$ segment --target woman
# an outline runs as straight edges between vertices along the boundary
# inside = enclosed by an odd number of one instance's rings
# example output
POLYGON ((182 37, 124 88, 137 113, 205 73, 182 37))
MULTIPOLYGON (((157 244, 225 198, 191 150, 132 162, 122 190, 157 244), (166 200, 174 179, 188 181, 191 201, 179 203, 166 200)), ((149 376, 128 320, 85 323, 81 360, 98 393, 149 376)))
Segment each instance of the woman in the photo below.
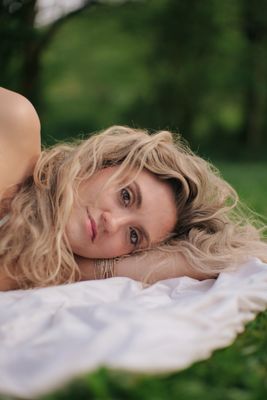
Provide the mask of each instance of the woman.
POLYGON ((0 257, 0 290, 46 286, 82 280, 124 276, 149 283, 164 279, 186 275, 198 279, 217 276, 220 271, 234 267, 254 255, 267 262, 267 244, 260 238, 261 230, 255 226, 239 211, 237 194, 232 187, 220 178, 216 170, 205 161, 192 153, 178 138, 175 144, 171 133, 163 131, 151 136, 145 132, 124 127, 113 127, 84 141, 72 145, 62 144, 40 152, 40 123, 34 107, 23 96, 1 88, 0 95, 0 257))

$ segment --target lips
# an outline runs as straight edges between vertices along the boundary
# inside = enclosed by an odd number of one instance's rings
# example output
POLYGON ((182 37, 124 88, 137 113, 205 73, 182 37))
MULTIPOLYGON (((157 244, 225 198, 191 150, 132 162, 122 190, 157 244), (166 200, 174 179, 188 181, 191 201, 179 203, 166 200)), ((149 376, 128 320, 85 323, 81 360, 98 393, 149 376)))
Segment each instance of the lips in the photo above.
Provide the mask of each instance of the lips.
POLYGON ((88 208, 87 210, 87 214, 90 221, 91 227, 92 237, 92 241, 94 241, 97 235, 97 228, 96 223, 92 216, 90 214, 88 208))

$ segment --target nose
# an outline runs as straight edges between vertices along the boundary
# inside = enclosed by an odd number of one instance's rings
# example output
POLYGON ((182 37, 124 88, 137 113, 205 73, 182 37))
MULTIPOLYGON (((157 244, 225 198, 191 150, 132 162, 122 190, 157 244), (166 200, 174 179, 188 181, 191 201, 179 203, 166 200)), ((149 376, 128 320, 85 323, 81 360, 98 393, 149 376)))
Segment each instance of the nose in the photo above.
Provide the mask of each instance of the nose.
POLYGON ((122 212, 120 213, 114 213, 107 211, 106 211, 102 213, 102 221, 104 226, 104 230, 112 234, 114 234, 122 227, 131 224, 131 216, 127 214, 122 212))

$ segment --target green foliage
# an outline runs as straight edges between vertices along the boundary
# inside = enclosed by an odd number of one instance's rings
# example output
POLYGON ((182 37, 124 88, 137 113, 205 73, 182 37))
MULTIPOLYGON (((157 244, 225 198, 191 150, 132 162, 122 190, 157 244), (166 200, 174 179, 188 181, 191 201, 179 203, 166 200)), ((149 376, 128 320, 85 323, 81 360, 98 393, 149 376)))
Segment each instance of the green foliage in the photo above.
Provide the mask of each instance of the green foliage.
POLYGON ((50 26, 41 29, 34 25, 36 0, 15 1, 7 0, 0 7, 0 68, 1 84, 22 92, 32 100, 41 115, 44 143, 51 143, 56 140, 102 129, 113 124, 124 124, 156 130, 163 128, 181 132, 190 142, 192 146, 220 158, 266 159, 267 94, 267 4, 265 0, 254 2, 247 0, 229 1, 207 0, 203 2, 196 0, 139 0, 119 3, 115 2, 99 3, 66 16, 50 26))
MULTIPOLYGON (((192 146, 215 156, 233 159, 241 157, 251 159, 266 158, 264 129, 266 122, 267 73, 259 76, 261 90, 257 90, 257 70, 267 70, 267 48, 264 35, 250 44, 246 27, 250 22, 250 32, 257 28, 257 16, 261 11, 253 8, 254 12, 252 20, 246 13, 246 0, 220 2, 213 0, 202 2, 192 0, 185 2, 181 0, 148 0, 127 4, 122 7, 96 7, 66 22, 59 31, 44 54, 42 59, 43 73, 42 87, 44 92, 42 113, 43 131, 47 143, 52 142, 51 137, 63 138, 102 129, 114 124, 123 124, 148 128, 152 130, 165 129, 180 131, 190 142, 192 146), (255 47, 259 49, 261 57, 254 57, 255 47), (255 61, 251 64, 251 55, 255 61)), ((267 26, 267 18, 260 16, 261 33, 267 26)))
POLYGON ((136 98, 145 96, 149 89, 150 75, 143 66, 146 54, 151 46, 149 32, 138 24, 139 29, 133 32, 129 32, 126 22, 136 18, 137 10, 131 4, 128 8, 110 9, 106 7, 99 9, 90 10, 78 18, 73 19, 60 30, 53 43, 44 56, 43 63, 44 67, 43 84, 45 95, 45 111, 42 117, 44 134, 62 138, 101 129, 113 124, 126 124, 131 122, 123 116, 128 112, 136 98), (64 73, 61 72, 64 64, 64 73))

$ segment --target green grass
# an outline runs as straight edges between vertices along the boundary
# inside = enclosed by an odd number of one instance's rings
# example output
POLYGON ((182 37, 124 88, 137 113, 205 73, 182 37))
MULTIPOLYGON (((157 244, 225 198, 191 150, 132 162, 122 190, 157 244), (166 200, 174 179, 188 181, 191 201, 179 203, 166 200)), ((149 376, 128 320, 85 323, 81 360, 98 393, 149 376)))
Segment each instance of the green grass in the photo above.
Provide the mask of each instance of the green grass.
POLYGON ((223 177, 237 190, 241 200, 245 202, 251 209, 267 217, 267 163, 233 163, 228 162, 226 163, 220 163, 216 164, 222 173, 223 177))
POLYGON ((115 400, 119 399, 146 400, 150 399, 155 400, 171 399, 192 400, 265 400, 267 395, 267 356, 266 352, 267 340, 267 313, 263 313, 254 321, 248 325, 245 332, 236 341, 232 346, 215 352, 209 360, 197 363, 186 370, 176 373, 158 376, 148 376, 112 371, 103 368, 92 374, 84 377, 57 393, 42 398, 46 400, 88 399, 115 400))
MULTIPOLYGON (((102 368, 77 380, 55 393, 42 397, 42 400, 71 400, 76 399, 117 400, 123 399, 136 400, 167 400, 171 399, 192 400, 265 400, 267 395, 267 312, 262 313, 252 322, 246 328, 245 332, 239 336, 233 345, 225 349, 216 351, 210 359, 195 364, 184 371, 158 376, 150 376, 126 373, 122 371, 113 371, 102 368)), ((267 181, 266 176, 267 164, 237 164, 221 163, 217 165, 221 170, 225 179, 235 186, 241 198, 247 201, 250 207, 267 216, 267 181)))

